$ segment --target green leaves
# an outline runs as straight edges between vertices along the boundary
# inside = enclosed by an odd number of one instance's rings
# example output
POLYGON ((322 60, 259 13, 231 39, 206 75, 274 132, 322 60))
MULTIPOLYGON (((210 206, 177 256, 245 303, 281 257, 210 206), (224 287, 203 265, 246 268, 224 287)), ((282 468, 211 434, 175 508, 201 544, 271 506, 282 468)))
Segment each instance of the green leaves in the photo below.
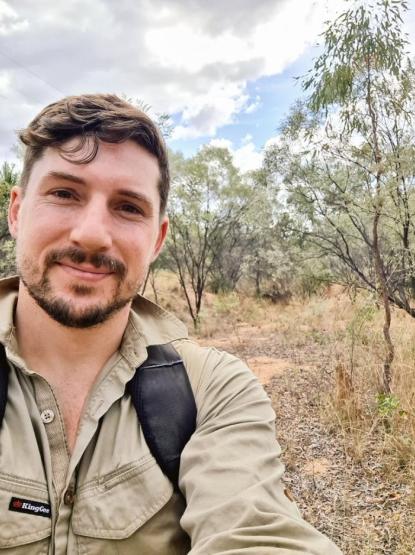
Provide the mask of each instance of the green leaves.
POLYGON ((399 399, 393 394, 388 394, 380 393, 377 397, 377 408, 379 416, 383 418, 388 418, 392 416, 396 412, 399 407, 400 403, 399 399))
POLYGON ((14 165, 7 162, 4 162, 0 170, 0 275, 7 275, 14 272, 14 242, 11 238, 8 231, 7 215, 9 198, 11 188, 18 183, 19 175, 15 169, 14 165))
POLYGON ((230 282, 233 287, 240 276, 241 258, 240 246, 244 239, 242 220, 252 195, 252 190, 234 166, 230 152, 226 149, 206 146, 193 157, 187 160, 179 155, 173 155, 172 160, 173 183, 169 207, 169 211, 171 227, 166 249, 172 268, 177 271, 193 322, 197 327, 204 292, 208 282, 215 283, 218 289, 230 282))
MULTIPOLYGON (((407 9, 407 3, 401 0, 377 0, 371 3, 355 2, 354 6, 342 14, 333 22, 328 24, 322 36, 324 43, 324 51, 315 61, 313 67, 303 79, 303 90, 310 92, 309 107, 316 112, 336 106, 341 110, 351 102, 357 109, 357 104, 366 98, 369 81, 375 91, 384 80, 403 78, 409 62, 406 58, 405 48, 408 42, 402 30, 402 15, 407 9)), ((347 121, 350 113, 350 109, 340 115, 347 121)))
POLYGON ((15 169, 14 165, 7 162, 4 162, 0 170, 0 229, 3 224, 4 227, 4 220, 7 219, 7 210, 9 198, 9 194, 12 187, 18 183, 19 175, 15 169))

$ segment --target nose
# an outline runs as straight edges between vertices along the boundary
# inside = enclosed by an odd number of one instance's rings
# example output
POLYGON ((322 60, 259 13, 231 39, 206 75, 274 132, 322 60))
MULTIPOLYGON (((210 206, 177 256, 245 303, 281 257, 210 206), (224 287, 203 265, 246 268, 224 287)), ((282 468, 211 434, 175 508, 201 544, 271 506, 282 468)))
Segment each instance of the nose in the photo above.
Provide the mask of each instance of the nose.
POLYGON ((70 239, 72 243, 89 251, 94 252, 102 252, 108 250, 112 245, 112 238, 106 205, 103 201, 95 200, 88 203, 83 209, 81 213, 78 213, 79 218, 73 224, 70 234, 70 239))

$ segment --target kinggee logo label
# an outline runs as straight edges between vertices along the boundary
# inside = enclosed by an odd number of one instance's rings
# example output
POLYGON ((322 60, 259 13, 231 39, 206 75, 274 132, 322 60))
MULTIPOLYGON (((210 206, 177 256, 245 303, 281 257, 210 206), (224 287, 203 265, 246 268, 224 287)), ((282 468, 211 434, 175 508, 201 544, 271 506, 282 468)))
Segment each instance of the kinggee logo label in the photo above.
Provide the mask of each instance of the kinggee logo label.
POLYGON ((12 497, 9 504, 9 510, 17 512, 20 512, 37 516, 41 516, 49 518, 51 517, 51 507, 49 504, 32 500, 24 499, 20 498, 12 497))

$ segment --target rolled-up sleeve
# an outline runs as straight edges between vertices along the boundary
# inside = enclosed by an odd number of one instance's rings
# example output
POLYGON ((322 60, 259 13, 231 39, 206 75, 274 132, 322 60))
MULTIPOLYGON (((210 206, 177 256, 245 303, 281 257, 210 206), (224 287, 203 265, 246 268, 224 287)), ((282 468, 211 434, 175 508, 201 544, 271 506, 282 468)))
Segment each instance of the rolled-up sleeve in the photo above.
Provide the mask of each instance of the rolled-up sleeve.
POLYGON ((274 413, 267 395, 254 375, 241 361, 226 353, 199 347, 188 341, 178 346, 187 367, 198 407, 197 429, 182 453, 180 471, 180 487, 185 496, 187 506, 180 523, 191 539, 191 555, 227 554, 264 555, 289 555, 300 554, 323 555, 341 555, 340 550, 327 538, 302 519, 296 505, 285 495, 281 480, 284 468, 279 458, 281 450, 275 438, 274 413))

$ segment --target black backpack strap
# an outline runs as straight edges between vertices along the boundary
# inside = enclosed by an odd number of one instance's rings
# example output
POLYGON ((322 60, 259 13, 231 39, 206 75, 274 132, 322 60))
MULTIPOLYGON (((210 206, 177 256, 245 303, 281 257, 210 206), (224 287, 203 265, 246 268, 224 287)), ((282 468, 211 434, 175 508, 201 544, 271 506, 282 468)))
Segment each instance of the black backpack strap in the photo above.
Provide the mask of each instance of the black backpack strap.
POLYGON ((3 420, 5 412, 7 400, 8 392, 8 380, 9 368, 4 346, 0 342, 0 427, 1 427, 3 420))
POLYGON ((175 349, 170 344, 164 345, 153 345, 147 347, 148 359, 137 369, 133 378, 127 385, 127 389, 130 394, 143 430, 144 436, 151 452, 162 470, 172 482, 176 490, 178 490, 178 480, 181 452, 195 430, 197 410, 193 393, 183 361, 175 349))

